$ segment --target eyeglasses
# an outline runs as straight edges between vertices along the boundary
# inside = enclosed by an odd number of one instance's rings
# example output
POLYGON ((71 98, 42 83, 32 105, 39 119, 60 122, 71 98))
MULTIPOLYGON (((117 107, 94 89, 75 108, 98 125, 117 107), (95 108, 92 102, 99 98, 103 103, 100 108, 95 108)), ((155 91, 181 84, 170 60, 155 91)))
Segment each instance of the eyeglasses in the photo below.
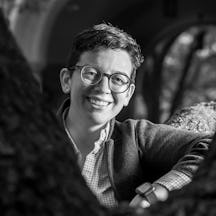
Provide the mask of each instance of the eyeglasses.
POLYGON ((77 68, 80 70, 81 75, 81 79, 85 84, 90 85, 95 85, 99 83, 102 79, 104 75, 105 76, 107 77, 109 81, 108 82, 110 90, 116 93, 122 93, 126 91, 129 87, 132 82, 133 84, 133 82, 127 75, 120 72, 111 74, 112 75, 104 73, 103 73, 96 68, 92 66, 87 65, 81 66, 76 65, 76 66, 69 68, 69 70, 73 70, 77 68))

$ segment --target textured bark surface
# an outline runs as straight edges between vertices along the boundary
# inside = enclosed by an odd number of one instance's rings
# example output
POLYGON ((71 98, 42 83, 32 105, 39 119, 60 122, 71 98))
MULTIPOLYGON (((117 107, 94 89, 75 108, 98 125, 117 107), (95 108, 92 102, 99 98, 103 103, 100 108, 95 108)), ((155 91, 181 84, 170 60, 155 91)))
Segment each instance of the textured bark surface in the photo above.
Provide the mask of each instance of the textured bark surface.
POLYGON ((173 126, 177 128, 185 129, 193 131, 199 133, 201 132, 212 133, 216 131, 216 101, 212 101, 210 102, 205 102, 199 103, 193 106, 187 107, 184 108, 176 112, 166 123, 173 126))
POLYGON ((123 205, 111 212, 101 206, 89 189, 86 185, 75 162, 75 155, 71 147, 67 144, 65 134, 59 126, 54 114, 49 110, 49 106, 43 103, 38 84, 33 78, 28 65, 17 47, 15 42, 9 31, 0 10, 0 99, 1 103, 0 110, 0 186, 1 190, 0 197, 0 211, 2 216, 28 216, 35 215, 39 216, 84 215, 113 215, 117 216, 124 215, 174 215, 179 216, 190 215, 216 215, 216 139, 211 147, 211 152, 199 170, 193 182, 179 191, 171 193, 167 202, 157 204, 145 210, 128 208, 127 204, 123 205))

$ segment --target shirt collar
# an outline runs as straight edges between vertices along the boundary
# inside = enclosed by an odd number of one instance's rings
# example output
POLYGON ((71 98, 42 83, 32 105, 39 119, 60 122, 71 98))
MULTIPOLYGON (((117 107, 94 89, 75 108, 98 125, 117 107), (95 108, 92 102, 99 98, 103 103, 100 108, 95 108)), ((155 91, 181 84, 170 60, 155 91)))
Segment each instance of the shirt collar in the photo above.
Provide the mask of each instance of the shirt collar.
MULTIPOLYGON (((81 155, 81 154, 78 148, 77 147, 73 138, 67 127, 65 122, 67 114, 69 110, 69 107, 67 107, 63 110, 62 115, 62 119, 64 128, 72 144, 72 146, 76 154, 81 155)), ((105 127, 101 130, 99 139, 94 143, 96 147, 97 144, 97 146, 103 144, 107 139, 109 134, 110 128, 110 123, 108 122, 105 127)))
POLYGON ((62 120, 64 128, 72 144, 73 150, 74 148, 75 153, 79 155, 80 153, 80 152, 75 143, 73 138, 70 133, 66 125, 66 122, 65 122, 67 114, 69 110, 69 107, 66 107, 63 112, 62 115, 62 120))

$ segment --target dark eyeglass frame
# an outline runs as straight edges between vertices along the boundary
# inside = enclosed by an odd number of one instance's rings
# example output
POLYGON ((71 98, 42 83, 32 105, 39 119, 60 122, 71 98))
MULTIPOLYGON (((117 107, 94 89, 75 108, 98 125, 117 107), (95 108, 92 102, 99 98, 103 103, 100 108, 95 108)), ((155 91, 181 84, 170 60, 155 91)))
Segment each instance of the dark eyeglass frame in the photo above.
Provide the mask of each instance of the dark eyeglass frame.
POLYGON ((68 67, 69 72, 70 71, 74 71, 75 69, 79 69, 80 71, 81 80, 85 83, 86 83, 88 82, 85 82, 84 78, 82 76, 82 72, 84 68, 89 67, 93 68, 98 72, 100 73, 100 78, 96 83, 92 84, 90 84, 88 83, 88 85, 94 85, 98 84, 102 79, 104 75, 105 76, 108 78, 108 82, 110 90, 113 92, 118 93, 116 94, 123 93, 129 89, 130 85, 134 83, 134 81, 125 74, 120 72, 111 74, 104 73, 102 72, 98 69, 97 68, 90 65, 85 65, 79 66, 81 65, 74 65, 76 66, 68 67), (117 91, 113 90, 110 86, 110 82, 111 78, 112 77, 117 74, 119 74, 124 76, 127 77, 128 81, 128 85, 126 89, 122 91, 117 91))

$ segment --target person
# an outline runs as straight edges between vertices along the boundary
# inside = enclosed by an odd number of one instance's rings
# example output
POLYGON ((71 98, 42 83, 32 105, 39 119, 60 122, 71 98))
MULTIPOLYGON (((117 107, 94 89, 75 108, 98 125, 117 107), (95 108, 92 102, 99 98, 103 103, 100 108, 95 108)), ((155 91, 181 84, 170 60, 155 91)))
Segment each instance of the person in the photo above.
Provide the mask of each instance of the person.
POLYGON ((132 206, 141 206, 146 207, 158 200, 165 200, 169 192, 180 188, 189 183, 208 149, 211 139, 211 135, 196 134, 189 131, 177 129, 164 124, 156 124, 144 119, 137 120, 129 119, 122 122, 117 121, 115 117, 119 114, 123 107, 127 106, 135 90, 135 81, 136 71, 143 61, 140 47, 130 35, 122 30, 110 24, 102 23, 87 29, 76 35, 73 41, 66 67, 60 71, 60 79, 62 91, 69 96, 61 105, 57 113, 59 119, 67 134, 69 141, 77 156, 77 160, 82 174, 87 183, 100 202, 105 206, 110 208, 115 207, 126 201, 132 206))

